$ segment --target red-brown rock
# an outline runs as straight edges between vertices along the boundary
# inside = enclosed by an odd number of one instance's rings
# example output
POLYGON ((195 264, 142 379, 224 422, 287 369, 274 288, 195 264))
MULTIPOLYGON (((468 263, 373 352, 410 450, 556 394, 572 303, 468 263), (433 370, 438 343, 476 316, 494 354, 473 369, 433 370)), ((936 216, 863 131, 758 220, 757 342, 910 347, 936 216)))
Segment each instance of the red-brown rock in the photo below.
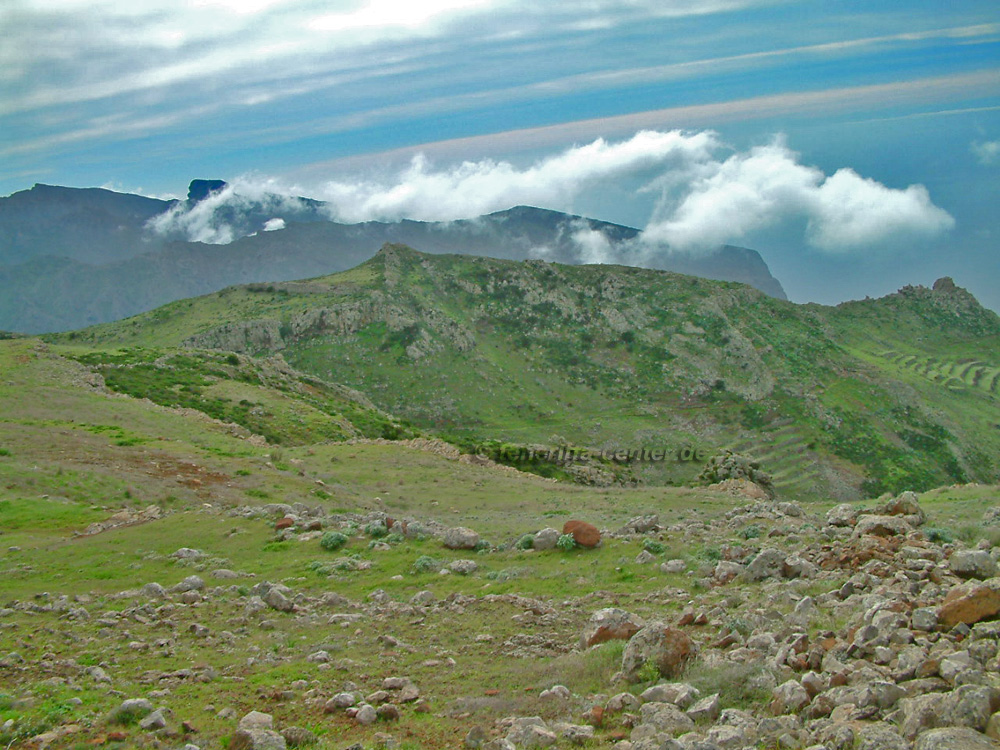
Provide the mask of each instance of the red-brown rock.
POLYGON ((600 543, 601 539, 600 531, 594 525, 578 520, 570 520, 565 523, 563 529, 563 534, 571 534, 578 545, 585 548, 594 548, 600 543))
POLYGON ((960 623, 971 625, 984 619, 1000 614, 1000 576, 983 581, 973 581, 957 585, 949 591, 938 611, 938 620, 941 627, 948 629, 960 623))
POLYGON ((281 530, 289 528, 295 525, 295 520, 292 518, 286 516, 276 522, 275 529, 280 531, 281 530))

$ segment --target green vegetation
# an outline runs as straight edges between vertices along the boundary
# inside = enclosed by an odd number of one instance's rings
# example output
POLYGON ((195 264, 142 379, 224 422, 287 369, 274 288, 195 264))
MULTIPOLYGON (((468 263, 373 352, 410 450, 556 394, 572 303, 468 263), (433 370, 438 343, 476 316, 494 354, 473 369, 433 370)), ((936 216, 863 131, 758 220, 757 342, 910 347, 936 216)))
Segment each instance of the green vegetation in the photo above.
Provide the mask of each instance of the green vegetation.
POLYGON ((509 466, 564 482, 690 484, 702 468, 696 461, 677 459, 677 450, 690 445, 712 456, 724 448, 756 458, 783 496, 820 497, 852 487, 862 496, 999 477, 1000 434, 995 417, 1000 379, 1000 320, 958 287, 908 288, 888 297, 829 308, 778 301, 747 287, 649 270, 609 266, 578 267, 419 253, 394 245, 349 272, 295 284, 238 286, 122 321, 48 339, 69 345, 115 389, 167 405, 194 408, 288 446, 358 436, 396 439, 424 431, 509 466), (600 450, 664 449, 668 461, 557 461, 531 449, 545 446, 600 450), (278 353, 301 373, 287 376, 276 397, 266 374, 278 353), (374 400, 378 411, 345 394, 358 392, 374 400), (698 414, 697 435, 685 426, 698 414), (207 352, 189 347, 208 347, 233 353, 207 352))

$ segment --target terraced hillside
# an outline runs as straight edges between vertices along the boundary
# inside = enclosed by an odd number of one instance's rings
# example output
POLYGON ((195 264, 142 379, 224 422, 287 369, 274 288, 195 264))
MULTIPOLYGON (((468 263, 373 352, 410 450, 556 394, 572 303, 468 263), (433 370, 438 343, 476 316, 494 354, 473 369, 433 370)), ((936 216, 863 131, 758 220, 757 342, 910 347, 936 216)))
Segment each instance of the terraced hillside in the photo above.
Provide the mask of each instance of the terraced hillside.
MULTIPOLYGON (((762 458, 782 493, 850 497, 997 477, 1000 436, 997 394, 985 388, 947 389, 881 355, 919 342, 921 355, 946 360, 1000 361, 1000 321, 963 290, 943 283, 934 289, 912 288, 886 298, 833 308, 787 303, 744 286, 659 271, 613 266, 566 266, 538 261, 517 262, 461 256, 425 255, 403 246, 389 244, 372 259, 347 272, 305 281, 232 287, 210 296, 178 302, 127 320, 48 338, 55 343, 102 350, 141 346, 229 351, 242 357, 280 356, 301 372, 360 391, 386 413, 468 449, 484 441, 541 446, 574 446, 602 450, 663 448, 669 460, 630 465, 628 476, 659 484, 689 483, 700 470, 696 462, 675 460, 679 449, 695 446, 706 456, 728 446, 762 458)), ((979 385, 986 376, 971 366, 965 374, 979 385)))

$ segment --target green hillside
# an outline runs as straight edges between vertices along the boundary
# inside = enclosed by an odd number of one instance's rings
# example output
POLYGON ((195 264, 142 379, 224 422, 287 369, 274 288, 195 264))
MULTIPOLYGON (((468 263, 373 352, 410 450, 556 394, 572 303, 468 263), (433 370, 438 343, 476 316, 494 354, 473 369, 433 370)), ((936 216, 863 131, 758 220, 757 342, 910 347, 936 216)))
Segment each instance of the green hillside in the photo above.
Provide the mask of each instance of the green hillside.
MULTIPOLYGON (((1000 319, 946 279, 932 289, 908 288, 888 297, 829 308, 778 301, 746 286, 645 269, 611 266, 575 266, 420 253, 403 246, 389 244, 372 259, 350 271, 306 281, 232 287, 206 297, 181 301, 127 320, 48 338, 54 343, 103 350, 146 348, 226 351, 254 357, 281 357, 299 372, 362 392, 382 411, 422 431, 462 444, 573 446, 604 450, 666 449, 667 460, 610 467, 618 479, 635 477, 651 484, 688 483, 699 473, 698 462, 676 460, 677 449, 696 448, 709 455, 727 447, 759 458, 775 477, 779 494, 852 498, 999 477, 1000 435, 996 369, 1000 363, 1000 319)), ((115 389, 114 358, 92 354, 80 360, 101 370, 115 389)))

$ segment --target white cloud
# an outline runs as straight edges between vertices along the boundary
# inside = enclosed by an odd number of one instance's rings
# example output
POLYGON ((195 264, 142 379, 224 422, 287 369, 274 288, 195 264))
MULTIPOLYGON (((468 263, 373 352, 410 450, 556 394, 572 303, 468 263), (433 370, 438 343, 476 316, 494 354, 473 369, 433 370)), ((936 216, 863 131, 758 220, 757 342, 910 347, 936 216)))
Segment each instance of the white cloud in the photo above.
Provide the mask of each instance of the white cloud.
POLYGON ((677 165, 704 160, 718 144, 713 132, 687 134, 680 131, 661 132, 641 131, 626 141, 612 144, 600 138, 587 145, 574 147, 522 169, 506 161, 466 161, 456 167, 435 171, 424 156, 417 154, 406 169, 391 182, 327 182, 320 195, 331 202, 331 214, 338 220, 354 222, 374 219, 391 220, 406 218, 425 220, 446 220, 472 217, 524 203, 567 210, 577 194, 597 179, 611 179, 667 166, 672 162, 677 165))
POLYGON ((209 243, 226 243, 263 226, 264 230, 284 228, 284 216, 303 209, 297 195, 311 194, 328 202, 325 210, 333 220, 351 223, 372 220, 393 221, 403 219, 442 221, 474 217, 523 204, 571 212, 574 198, 595 185, 645 181, 642 190, 659 196, 640 243, 617 244, 582 220, 565 228, 583 263, 632 262, 666 250, 685 253, 706 252, 777 224, 797 222, 805 227, 803 242, 827 254, 864 251, 937 235, 955 225, 951 215, 934 204, 922 184, 896 190, 845 167, 828 176, 816 167, 800 163, 799 156, 780 140, 742 152, 731 152, 712 131, 690 132, 676 131, 642 131, 619 143, 598 139, 521 167, 506 161, 482 160, 436 169, 420 154, 391 178, 328 181, 315 191, 257 178, 241 178, 192 206, 184 201, 150 223, 157 232, 209 243), (240 216, 249 211, 274 217, 253 227, 240 216))
POLYGON ((980 164, 989 165, 1000 163, 1000 141, 986 141, 984 142, 974 142, 971 146, 971 150, 976 157, 980 164))
POLYGON ((579 252, 577 258, 578 262, 585 264, 605 264, 619 262, 621 256, 605 233, 591 228, 587 222, 581 220, 573 225, 571 239, 579 252))
POLYGON ((706 251, 725 243, 739 241, 755 231, 796 218, 807 222, 806 241, 813 247, 826 252, 862 251, 906 238, 934 236, 954 226, 952 216, 932 203, 923 185, 912 185, 903 190, 889 188, 874 180, 863 178, 851 169, 841 169, 828 178, 820 169, 798 163, 798 155, 778 140, 769 145, 734 154, 723 161, 711 160, 697 164, 688 175, 672 175, 674 185, 681 184, 680 188, 666 191, 644 234, 646 242, 663 243, 676 250, 686 252, 706 251))
POLYGON ((191 241, 209 244, 227 244, 260 228, 270 231, 284 228, 284 221, 281 217, 272 218, 261 226, 250 226, 244 217, 248 213, 264 213, 295 212, 303 209, 294 189, 269 179, 240 178, 193 204, 182 200, 162 214, 154 217, 147 223, 150 229, 164 236, 183 238, 191 241))

